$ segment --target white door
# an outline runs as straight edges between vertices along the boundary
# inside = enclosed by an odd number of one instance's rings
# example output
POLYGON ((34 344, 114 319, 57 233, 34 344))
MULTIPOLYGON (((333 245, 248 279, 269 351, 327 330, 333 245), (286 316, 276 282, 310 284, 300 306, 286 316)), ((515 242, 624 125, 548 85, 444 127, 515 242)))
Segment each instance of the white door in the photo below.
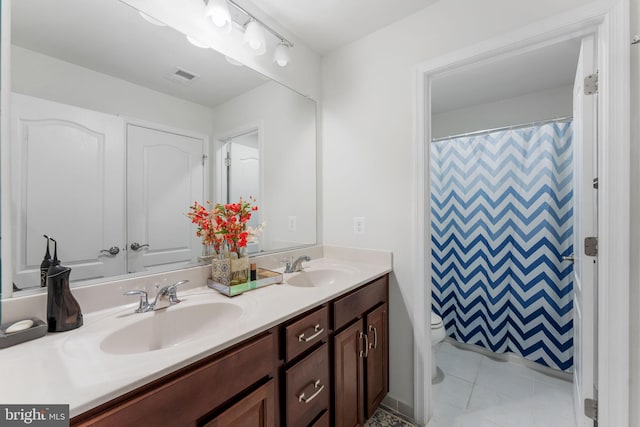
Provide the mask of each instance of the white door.
POLYGON ((597 95, 585 95, 585 77, 594 73, 596 68, 596 47, 593 37, 587 37, 582 42, 574 88, 574 238, 573 246, 574 254, 574 405, 578 426, 594 426, 593 421, 585 416, 584 399, 595 398, 595 387, 597 383, 597 335, 597 302, 596 298, 597 274, 596 257, 585 255, 584 241, 586 237, 596 236, 597 224, 597 191, 594 187, 594 179, 597 175, 597 95))
POLYGON ((124 146, 121 119, 115 116, 19 94, 12 94, 12 134, 13 218, 15 226, 15 283, 20 288, 40 285, 39 268, 45 254, 46 234, 57 240, 59 258, 64 265, 72 268, 70 279, 74 281, 98 278, 126 273, 124 249, 125 239, 124 212, 124 146), (113 255, 102 251, 115 247, 113 255))
POLYGON ((196 201, 202 204, 205 202, 203 189, 204 173, 203 156, 204 152, 204 139, 133 124, 127 124, 126 138, 127 142, 127 208, 128 264, 129 272, 144 271, 167 265, 174 267, 193 262, 202 252, 201 243, 186 215, 191 205, 196 201))

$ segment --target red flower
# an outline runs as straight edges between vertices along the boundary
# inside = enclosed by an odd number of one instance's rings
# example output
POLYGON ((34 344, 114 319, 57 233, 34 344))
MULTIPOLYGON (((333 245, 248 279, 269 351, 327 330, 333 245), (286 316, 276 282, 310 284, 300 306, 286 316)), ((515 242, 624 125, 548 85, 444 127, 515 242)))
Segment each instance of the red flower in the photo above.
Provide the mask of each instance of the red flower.
POLYGON ((250 236, 247 230, 247 223, 252 217, 251 212, 257 211, 259 207, 251 205, 256 202, 252 196, 248 201, 241 198, 238 203, 221 204, 217 203, 209 212, 204 206, 200 205, 196 202, 190 207, 191 211, 187 215, 198 227, 196 235, 203 238, 203 244, 213 244, 217 251, 220 251, 220 246, 223 241, 227 243, 231 252, 239 252, 241 248, 246 247, 250 236))

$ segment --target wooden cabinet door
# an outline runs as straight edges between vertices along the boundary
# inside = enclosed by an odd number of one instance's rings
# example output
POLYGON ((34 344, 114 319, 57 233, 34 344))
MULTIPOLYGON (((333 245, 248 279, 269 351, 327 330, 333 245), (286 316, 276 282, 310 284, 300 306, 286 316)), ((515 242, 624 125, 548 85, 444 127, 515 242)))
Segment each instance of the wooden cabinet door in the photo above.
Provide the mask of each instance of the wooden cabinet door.
POLYGON ((275 409, 274 400, 275 394, 274 381, 273 379, 233 405, 211 421, 204 425, 204 427, 275 427, 275 409))
POLYGON ((365 377, 366 389, 366 417, 370 418, 373 414, 388 391, 388 315, 387 304, 385 303, 366 315, 366 333, 368 337, 368 353, 366 359, 365 377))
POLYGON ((363 404, 364 400, 363 377, 363 356, 364 350, 363 331, 363 321, 359 320, 341 332, 334 336, 334 373, 335 395, 335 427, 358 427, 363 425, 364 421, 363 404))

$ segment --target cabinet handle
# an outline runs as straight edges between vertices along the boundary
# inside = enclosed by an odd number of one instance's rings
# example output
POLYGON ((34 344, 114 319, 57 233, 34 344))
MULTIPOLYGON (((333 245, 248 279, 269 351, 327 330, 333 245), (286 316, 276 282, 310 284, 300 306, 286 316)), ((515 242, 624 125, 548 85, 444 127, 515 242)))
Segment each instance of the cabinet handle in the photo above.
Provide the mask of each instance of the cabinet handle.
POLYGON ((319 379, 312 383, 312 384, 316 391, 311 395, 307 398, 304 392, 299 395, 298 398, 299 403, 304 402, 305 404, 310 402, 314 399, 322 392, 325 387, 325 386, 320 384, 320 379, 319 379))
POLYGON ((376 329, 373 325, 369 325, 369 331, 373 331, 374 335, 374 340, 373 342, 370 346, 370 348, 375 349, 377 348, 377 344, 378 340, 377 335, 377 327, 376 329))
POLYGON ((364 350, 361 350, 359 354, 360 357, 364 358, 368 357, 369 343, 368 336, 361 331, 359 337, 362 341, 364 338, 364 342, 363 346, 364 350))
POLYGON ((323 328, 321 328, 320 324, 316 324, 314 327, 314 333, 308 337, 305 337, 305 333, 304 332, 298 336, 298 341, 301 342, 308 342, 314 339, 323 333, 326 330, 323 328))

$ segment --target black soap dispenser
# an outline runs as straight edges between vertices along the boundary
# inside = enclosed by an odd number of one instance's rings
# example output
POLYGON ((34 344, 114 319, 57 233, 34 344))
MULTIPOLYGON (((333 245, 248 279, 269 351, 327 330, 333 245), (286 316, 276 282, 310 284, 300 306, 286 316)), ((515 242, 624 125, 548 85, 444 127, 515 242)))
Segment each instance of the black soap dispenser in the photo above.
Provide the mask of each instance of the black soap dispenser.
POLYGON ((51 265, 50 244, 50 238, 46 234, 42 236, 47 239, 46 253, 43 260, 40 266, 40 287, 47 287, 47 276, 48 270, 51 265))
POLYGON ((61 332, 79 328, 83 323, 83 318, 80 307, 77 301, 71 293, 69 286, 69 280, 71 268, 60 265, 57 254, 57 242, 53 238, 49 238, 54 244, 54 256, 47 273, 47 290, 48 294, 47 303, 47 320, 49 332, 61 332))

